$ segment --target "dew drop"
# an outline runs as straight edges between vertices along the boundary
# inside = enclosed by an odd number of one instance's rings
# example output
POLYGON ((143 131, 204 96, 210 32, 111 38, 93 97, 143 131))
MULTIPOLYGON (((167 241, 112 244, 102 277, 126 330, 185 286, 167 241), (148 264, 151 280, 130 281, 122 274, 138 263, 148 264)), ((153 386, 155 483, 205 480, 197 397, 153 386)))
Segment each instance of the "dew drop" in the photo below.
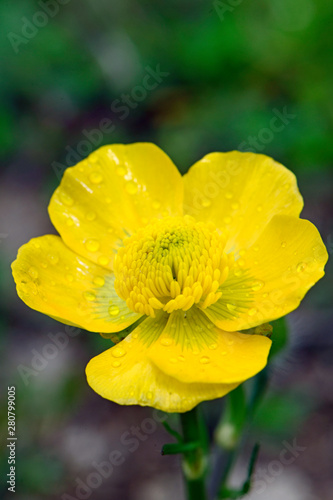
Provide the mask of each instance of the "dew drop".
POLYGON ((120 176, 124 176, 126 174, 126 170, 125 167, 121 166, 119 166, 118 168, 117 166, 116 173, 120 176))
POLYGON ((59 258, 58 255, 54 254, 48 254, 47 259, 48 257, 49 262, 53 265, 55 265, 59 262, 59 258))
POLYGON ((236 269, 234 272, 235 276, 238 277, 239 277, 243 275, 243 271, 240 269, 236 269))
POLYGON ((171 358, 168 360, 172 363, 176 363, 177 361, 177 359, 175 358, 171 358))
POLYGON ((72 206, 74 204, 74 200, 72 199, 70 195, 65 192, 61 190, 59 194, 61 200, 64 204, 68 206, 72 206))
POLYGON ((237 262, 237 263, 240 267, 244 267, 245 265, 245 260, 243 259, 239 259, 237 262))
POLYGON ((147 399, 152 399, 153 397, 153 396, 152 392, 148 392, 147 395, 147 399))
POLYGON ((264 286, 264 282, 260 280, 255 281, 252 285, 252 287, 251 287, 253 291, 258 291, 264 286))
POLYGON ((92 172, 89 176, 90 181, 95 184, 100 184, 103 180, 103 176, 98 172, 92 172))
POLYGON ((160 342, 163 346, 169 346, 173 344, 173 339, 171 338, 165 337, 161 339, 160 342))
POLYGON ((217 349, 217 344, 215 343, 213 343, 208 346, 209 348, 209 349, 213 350, 217 349))
POLYGON ((112 316, 116 316, 118 315, 120 311, 118 306, 112 305, 111 305, 108 310, 109 314, 112 316))
POLYGON ((111 350, 112 357, 118 358, 122 357, 126 355, 126 351, 121 347, 116 347, 111 350))
POLYGON ((232 220, 230 216, 225 216, 223 220, 225 224, 229 224, 231 221, 232 220))
POLYGON ((258 205, 257 207, 257 211, 260 212, 261 212, 263 208, 262 205, 258 205))
POLYGON ((34 267, 30 267, 28 272, 31 277, 31 278, 36 279, 38 278, 38 272, 36 268, 34 267))
POLYGON ((183 355, 179 355, 178 358, 179 361, 185 361, 185 357, 183 355))
POLYGON ((105 256, 100 256, 98 259, 98 263, 103 266, 107 266, 109 263, 109 259, 105 256))
POLYGON ((67 218, 66 222, 67 226, 71 227, 72 225, 73 227, 74 223, 73 219, 69 218, 67 218))
POLYGON ((239 204, 238 202, 234 202, 233 204, 232 202, 231 208, 234 210, 238 210, 240 205, 239 204))
POLYGON ((229 192, 227 192, 226 191, 225 196, 227 199, 231 199, 233 197, 233 193, 229 192))
POLYGON ((137 193, 138 189, 138 187, 136 183, 132 181, 128 181, 125 187, 127 193, 133 195, 137 193))
POLYGON ((73 282, 74 278, 72 274, 68 274, 67 273, 66 278, 68 282, 73 282))
POLYGON ((152 204, 153 209, 157 210, 161 207, 161 203, 159 201, 155 200, 152 204))
POLYGON ((281 247, 284 248, 286 247, 286 243, 284 240, 281 244, 281 247))
POLYGON ((117 360, 116 360, 112 362, 112 366, 115 367, 119 367, 121 366, 121 362, 117 360))
POLYGON ((103 277, 96 276, 98 277, 95 277, 93 281, 94 285, 101 287, 105 284, 105 281, 103 277))
POLYGON ((229 311, 234 312, 236 309, 236 305, 229 303, 227 303, 226 306, 229 311))
POLYGON ((253 247, 253 250, 256 252, 260 251, 259 250, 259 245, 258 247, 257 245, 253 247))
POLYGON ((40 244, 38 242, 34 242, 34 246, 37 250, 38 249, 40 248, 40 244))
POLYGON ((45 262, 41 262, 40 266, 41 264, 41 268, 42 266, 45 270, 47 268, 47 264, 45 262))
POLYGON ((94 301, 96 298, 96 296, 94 292, 87 291, 83 294, 85 298, 88 301, 94 301))
POLYGON ((90 213, 89 211, 86 215, 86 219, 89 221, 92 221, 96 219, 96 213, 92 211, 90 213))
POLYGON ((100 247, 100 243, 96 240, 94 239, 90 239, 86 241, 85 245, 88 251, 92 252, 96 252, 100 247))
POLYGON ((132 338, 134 339, 138 338, 138 334, 139 333, 135 332, 133 333, 132 334, 132 338))
POLYGON ((307 267, 306 263, 302 262, 300 262, 297 266, 296 268, 297 272, 301 272, 305 271, 306 267, 307 267))
POLYGON ((250 316, 254 316, 257 312, 257 309, 256 308, 252 308, 248 311, 248 315, 250 316))
POLYGON ((206 356, 202 356, 200 359, 200 363, 204 364, 208 364, 210 362, 210 358, 206 356))
POLYGON ((205 198, 204 197, 201 201, 201 205, 206 208, 207 208, 211 205, 211 201, 209 199, 205 198))

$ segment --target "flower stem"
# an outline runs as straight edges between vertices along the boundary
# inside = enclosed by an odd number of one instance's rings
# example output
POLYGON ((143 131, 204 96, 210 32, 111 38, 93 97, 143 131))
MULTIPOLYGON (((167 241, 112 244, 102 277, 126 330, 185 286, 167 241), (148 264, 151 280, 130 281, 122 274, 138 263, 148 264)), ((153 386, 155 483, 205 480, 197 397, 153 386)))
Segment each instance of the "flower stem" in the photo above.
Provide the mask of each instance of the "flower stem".
POLYGON ((185 413, 180 414, 183 437, 184 444, 197 443, 197 446, 192 450, 187 451, 183 453, 183 470, 185 481, 186 481, 188 500, 206 500, 205 478, 207 466, 207 459, 206 450, 207 446, 206 441, 206 437, 203 426, 201 422, 197 406, 195 408, 185 413))

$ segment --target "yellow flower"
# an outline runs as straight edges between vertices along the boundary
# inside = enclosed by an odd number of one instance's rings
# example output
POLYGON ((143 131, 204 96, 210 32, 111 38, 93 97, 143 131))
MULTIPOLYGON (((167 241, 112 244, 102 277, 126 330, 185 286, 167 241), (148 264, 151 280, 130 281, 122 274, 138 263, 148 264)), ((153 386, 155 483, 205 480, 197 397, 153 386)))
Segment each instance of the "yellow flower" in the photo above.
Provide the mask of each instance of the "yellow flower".
POLYGON ((142 144, 103 146, 73 168, 67 169, 60 185, 52 197, 49 208, 50 217, 60 236, 48 235, 33 239, 19 250, 18 257, 12 266, 19 296, 29 306, 62 322, 105 334, 119 332, 138 321, 136 328, 122 341, 90 361, 86 370, 89 385, 100 395, 117 403, 148 405, 170 412, 186 412, 202 401, 221 397, 266 366, 271 341, 253 328, 285 315, 296 308, 307 291, 323 276, 327 253, 317 229, 309 221, 298 218, 303 205, 294 174, 265 155, 238 152, 209 154, 195 164, 183 178, 169 158, 156 145, 142 144), (250 333, 238 333, 251 328, 250 333))

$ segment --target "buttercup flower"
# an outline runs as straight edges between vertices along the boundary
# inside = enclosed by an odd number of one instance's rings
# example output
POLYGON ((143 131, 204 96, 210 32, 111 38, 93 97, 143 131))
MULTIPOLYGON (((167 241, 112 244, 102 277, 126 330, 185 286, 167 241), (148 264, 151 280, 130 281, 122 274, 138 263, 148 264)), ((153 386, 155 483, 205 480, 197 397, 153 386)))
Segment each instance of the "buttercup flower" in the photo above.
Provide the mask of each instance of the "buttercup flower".
POLYGON ((119 343, 91 360, 86 369, 88 383, 100 395, 117 403, 148 405, 170 412, 186 412, 202 401, 221 397, 264 368, 272 341, 261 333, 260 326, 285 315, 296 308, 307 291, 323 276, 327 253, 317 229, 309 221, 298 218, 303 205, 294 174, 267 156, 249 153, 211 153, 198 162, 182 177, 170 159, 155 144, 142 144, 103 146, 73 168, 68 168, 49 205, 50 218, 61 236, 48 235, 33 239, 21 248, 12 266, 19 296, 29 306, 62 322, 119 339, 119 343), (134 324, 138 325, 123 340, 119 332, 134 324))

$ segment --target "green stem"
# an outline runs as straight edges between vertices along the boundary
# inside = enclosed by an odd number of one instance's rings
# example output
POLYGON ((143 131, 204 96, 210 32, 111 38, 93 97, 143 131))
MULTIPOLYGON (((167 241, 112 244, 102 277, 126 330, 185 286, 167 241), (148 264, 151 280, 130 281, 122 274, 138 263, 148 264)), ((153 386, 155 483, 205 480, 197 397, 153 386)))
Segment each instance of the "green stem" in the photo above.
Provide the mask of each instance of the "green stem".
POLYGON ((206 447, 206 438, 200 420, 197 407, 188 412, 180 414, 183 436, 183 441, 186 445, 197 441, 198 445, 195 449, 187 451, 183 453, 183 472, 187 488, 188 500, 206 500, 205 478, 207 466, 206 447))

